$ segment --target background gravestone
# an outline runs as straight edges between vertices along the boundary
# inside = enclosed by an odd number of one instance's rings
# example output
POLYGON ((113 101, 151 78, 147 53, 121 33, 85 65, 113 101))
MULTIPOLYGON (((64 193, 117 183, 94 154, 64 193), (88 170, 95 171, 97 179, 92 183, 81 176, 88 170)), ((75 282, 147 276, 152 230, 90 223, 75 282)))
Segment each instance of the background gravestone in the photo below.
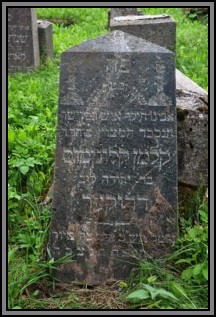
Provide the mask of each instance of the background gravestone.
POLYGON ((117 16, 121 16, 136 15, 142 15, 142 13, 141 13, 136 9, 138 8, 127 8, 123 7, 119 8, 114 7, 116 8, 111 8, 109 12, 110 14, 110 18, 113 18, 117 16))
POLYGON ((10 73, 19 71, 23 72, 37 68, 40 64, 39 48, 38 37, 37 22, 35 13, 34 9, 28 8, 8 8, 8 72, 10 73))
POLYGON ((54 57, 53 40, 53 27, 51 22, 43 20, 39 20, 37 21, 38 31, 39 40, 40 56, 41 60, 46 61, 47 59, 51 59, 54 57))
POLYGON ((110 28, 110 21, 116 17, 119 16, 123 16, 134 15, 138 16, 139 15, 143 15, 143 13, 138 11, 137 8, 127 8, 121 7, 123 8, 118 8, 114 7, 116 8, 111 8, 108 12, 108 25, 110 28))
POLYGON ((175 52, 176 48, 176 22, 168 15, 145 15, 137 16, 139 15, 125 16, 114 16, 110 18, 110 30, 120 30, 141 38, 166 48, 174 52, 175 52))
POLYGON ((66 282, 76 281, 88 284, 97 284, 127 277, 136 262, 135 258, 144 258, 144 249, 154 258, 169 251, 176 237, 177 223, 176 209, 177 203, 176 121, 175 90, 175 69, 174 54, 166 49, 120 31, 114 31, 107 35, 72 48, 62 54, 61 65, 55 174, 53 190, 53 213, 49 243, 50 255, 56 259, 67 254, 73 254, 74 263, 60 265, 60 270, 56 272, 57 277, 66 282))

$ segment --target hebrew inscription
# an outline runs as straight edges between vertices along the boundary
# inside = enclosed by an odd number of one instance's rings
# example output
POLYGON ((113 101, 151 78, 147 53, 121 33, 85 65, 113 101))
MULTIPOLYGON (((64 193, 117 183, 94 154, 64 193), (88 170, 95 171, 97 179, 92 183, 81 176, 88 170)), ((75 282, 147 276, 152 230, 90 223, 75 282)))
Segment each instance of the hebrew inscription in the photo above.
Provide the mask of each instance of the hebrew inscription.
POLYGON ((76 264, 62 268, 57 274, 62 280, 75 280, 91 284, 96 284, 126 277, 134 266, 138 254, 143 257, 146 251, 153 256, 159 256, 168 251, 176 236, 176 206, 177 202, 176 173, 176 125, 175 102, 175 72, 174 55, 169 51, 122 32, 115 31, 108 35, 92 41, 84 43, 67 51, 62 55, 61 66, 55 177, 53 207, 53 217, 49 245, 54 259, 69 253, 74 259, 76 264))
POLYGON ((39 66, 39 48, 36 18, 35 14, 34 9, 28 8, 10 8, 9 6, 8 11, 8 71, 10 73, 18 71, 23 72, 31 70, 39 66))

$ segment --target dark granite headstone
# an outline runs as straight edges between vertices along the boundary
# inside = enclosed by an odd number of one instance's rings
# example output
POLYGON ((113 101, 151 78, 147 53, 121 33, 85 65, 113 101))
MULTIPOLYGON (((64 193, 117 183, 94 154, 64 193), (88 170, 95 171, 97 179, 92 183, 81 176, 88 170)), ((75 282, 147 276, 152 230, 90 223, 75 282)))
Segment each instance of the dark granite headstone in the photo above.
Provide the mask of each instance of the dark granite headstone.
POLYGON ((110 31, 117 30, 123 31, 135 36, 140 37, 146 40, 166 48, 174 52, 175 52, 176 48, 176 22, 168 15, 158 15, 154 16, 146 15, 140 16, 136 15, 128 16, 113 16, 110 20, 110 31))
POLYGON ((40 56, 41 60, 45 61, 48 59, 52 59, 54 55, 53 44, 53 30, 52 23, 51 23, 48 21, 42 20, 38 20, 37 22, 38 28, 39 44, 40 52, 40 56))
POLYGON ((28 8, 23 8, 8 8, 8 72, 11 73, 20 71, 21 72, 25 72, 37 68, 40 64, 39 48, 38 37, 37 22, 35 13, 34 9, 28 8))
POLYGON ((56 259, 67 254, 72 254, 75 263, 63 264, 56 273, 57 277, 63 281, 76 281, 92 285, 112 281, 127 277, 139 258, 143 258, 146 250, 152 257, 157 257, 169 252, 177 233, 177 178, 176 133, 175 78, 175 69, 174 54, 164 48, 120 31, 114 31, 107 35, 71 48, 62 54, 60 76, 60 88, 55 172, 53 192, 53 213, 49 243, 50 255, 56 259))

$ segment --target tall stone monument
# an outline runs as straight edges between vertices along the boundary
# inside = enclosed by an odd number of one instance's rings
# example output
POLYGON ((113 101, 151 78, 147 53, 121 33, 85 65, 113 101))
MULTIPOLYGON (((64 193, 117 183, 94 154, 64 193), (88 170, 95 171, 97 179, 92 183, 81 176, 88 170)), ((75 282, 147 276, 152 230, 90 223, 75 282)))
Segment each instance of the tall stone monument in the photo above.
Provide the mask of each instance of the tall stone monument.
POLYGON ((60 76, 60 88, 55 172, 53 194, 53 213, 48 247, 51 256, 56 259, 70 253, 75 262, 61 265, 56 273, 57 278, 65 282, 74 281, 91 285, 110 282, 127 277, 137 261, 145 256, 146 252, 155 258, 169 252, 177 233, 177 181, 176 136, 175 73, 174 54, 166 49, 141 39, 120 31, 114 31, 107 35, 84 43, 68 50, 62 54, 60 76))
POLYGON ((40 64, 40 58, 38 36, 37 22, 35 13, 33 8, 25 8, 21 7, 17 8, 10 8, 9 6, 8 11, 8 72, 11 73, 20 71, 21 72, 25 72, 37 68, 40 64))

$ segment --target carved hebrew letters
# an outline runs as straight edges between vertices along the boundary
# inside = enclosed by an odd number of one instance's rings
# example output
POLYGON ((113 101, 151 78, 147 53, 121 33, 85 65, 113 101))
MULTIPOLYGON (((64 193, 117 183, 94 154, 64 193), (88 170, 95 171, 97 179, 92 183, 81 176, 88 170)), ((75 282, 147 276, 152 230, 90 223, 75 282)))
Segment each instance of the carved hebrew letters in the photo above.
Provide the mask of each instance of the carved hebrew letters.
POLYGON ((12 73, 13 72, 19 71, 23 72, 31 70, 39 66, 39 48, 36 18, 34 11, 34 9, 28 8, 10 8, 9 6, 8 11, 8 71, 12 73))
POLYGON ((54 214, 52 222, 53 231, 49 242, 54 259, 69 253, 73 255, 75 263, 63 270, 56 273, 63 280, 71 279, 91 284, 109 281, 128 276, 137 255, 142 256, 145 249, 153 256, 167 252, 175 233, 176 181, 176 135, 175 92, 175 68, 173 57, 169 51, 158 47, 151 49, 151 44, 139 39, 117 31, 98 39, 84 43, 65 52, 62 57, 61 66, 56 159, 53 205, 54 214))

